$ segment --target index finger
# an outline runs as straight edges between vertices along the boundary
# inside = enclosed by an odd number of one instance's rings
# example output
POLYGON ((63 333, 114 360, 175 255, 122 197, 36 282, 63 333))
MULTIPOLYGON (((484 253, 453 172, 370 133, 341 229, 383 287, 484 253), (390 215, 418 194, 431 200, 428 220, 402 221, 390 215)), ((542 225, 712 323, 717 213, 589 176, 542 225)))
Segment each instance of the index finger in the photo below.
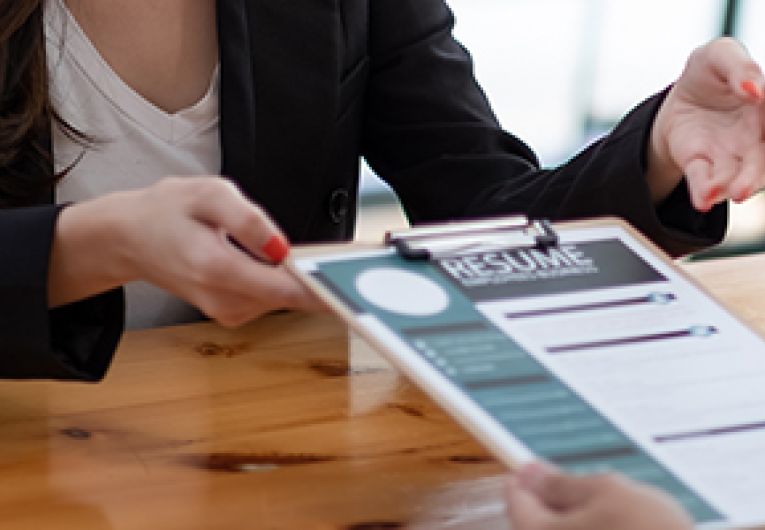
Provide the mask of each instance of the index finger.
POLYGON ((221 229, 245 250, 252 255, 263 256, 275 263, 281 263, 289 253, 290 247, 286 238, 266 213, 257 205, 248 200, 232 182, 221 179, 219 185, 211 186, 208 194, 194 205, 192 214, 196 219, 221 229))

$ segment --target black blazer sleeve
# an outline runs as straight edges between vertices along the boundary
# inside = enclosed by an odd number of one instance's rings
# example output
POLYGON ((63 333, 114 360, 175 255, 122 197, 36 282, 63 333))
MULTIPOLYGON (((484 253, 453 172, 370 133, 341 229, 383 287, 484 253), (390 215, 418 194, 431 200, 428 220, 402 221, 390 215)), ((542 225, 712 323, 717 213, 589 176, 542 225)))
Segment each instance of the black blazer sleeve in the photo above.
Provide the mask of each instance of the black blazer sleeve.
POLYGON ((47 277, 54 226, 61 208, 56 206, 41 206, 0 210, 0 316, 0 378, 32 378, 76 379, 94 381, 102 378, 111 360, 122 330, 124 307, 122 290, 117 290, 50 311, 47 300, 47 277))
MULTIPOLYGON (((665 94, 656 95, 637 107, 607 136, 558 169, 541 169, 533 152, 519 139, 502 131, 474 77, 470 55, 452 38, 453 16, 442 0, 388 0, 369 3, 371 75, 368 92, 368 107, 364 130, 364 153, 373 168, 394 188, 413 222, 517 213, 554 219, 571 219, 613 214, 624 218, 672 254, 683 254, 719 241, 725 232, 727 209, 723 204, 704 216, 692 208, 684 183, 657 209, 652 205, 645 179, 645 149, 655 114, 665 94)), ((544 101, 525 102, 518 105, 544 105, 544 101)), ((526 82, 519 71, 518 82, 526 82)))

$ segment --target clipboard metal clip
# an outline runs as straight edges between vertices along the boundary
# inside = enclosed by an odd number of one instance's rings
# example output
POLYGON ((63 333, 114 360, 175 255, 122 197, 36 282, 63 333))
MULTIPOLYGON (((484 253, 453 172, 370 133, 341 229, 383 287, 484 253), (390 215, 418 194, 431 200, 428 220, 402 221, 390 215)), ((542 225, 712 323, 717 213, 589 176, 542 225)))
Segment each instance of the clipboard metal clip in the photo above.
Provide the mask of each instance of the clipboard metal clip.
POLYGON ((559 238, 548 219, 530 221, 526 216, 514 216, 480 221, 457 222, 445 224, 419 227, 407 230, 387 232, 384 243, 395 247, 400 256, 410 260, 426 260, 446 258, 471 253, 489 252, 514 248, 547 248, 557 246, 559 238))

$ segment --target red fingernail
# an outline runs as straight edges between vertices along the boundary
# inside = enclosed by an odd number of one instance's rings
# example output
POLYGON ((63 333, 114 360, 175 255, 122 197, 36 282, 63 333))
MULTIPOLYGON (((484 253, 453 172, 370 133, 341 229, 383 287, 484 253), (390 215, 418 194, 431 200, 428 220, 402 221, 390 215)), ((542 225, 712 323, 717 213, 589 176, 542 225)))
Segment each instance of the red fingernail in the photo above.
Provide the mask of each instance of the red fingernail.
POLYGON ((741 87, 743 91, 752 97, 758 100, 763 98, 762 90, 754 81, 749 80, 742 82, 741 87))
POLYGON ((722 191, 722 190, 719 186, 715 186, 710 189, 706 199, 708 203, 713 203, 717 201, 722 191))
POLYGON ((289 253, 290 247, 287 241, 282 236, 272 236, 261 249, 274 263, 281 263, 289 253))

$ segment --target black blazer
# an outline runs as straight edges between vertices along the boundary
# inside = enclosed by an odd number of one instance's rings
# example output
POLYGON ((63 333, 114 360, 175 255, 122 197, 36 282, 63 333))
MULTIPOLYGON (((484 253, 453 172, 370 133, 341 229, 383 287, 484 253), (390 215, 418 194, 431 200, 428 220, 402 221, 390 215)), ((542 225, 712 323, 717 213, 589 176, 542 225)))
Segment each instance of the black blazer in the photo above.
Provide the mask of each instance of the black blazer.
MULTIPOLYGON (((724 233, 726 212, 722 206, 703 216, 692 209, 683 185, 657 210, 652 206, 643 177, 645 144, 662 94, 649 99, 627 116, 611 134, 560 168, 541 170, 533 153, 522 141, 502 131, 473 75, 470 57, 451 36, 453 17, 442 0, 218 0, 218 21, 220 40, 222 173, 236 180, 249 197, 261 204, 295 242, 348 239, 353 232, 361 155, 394 188, 412 222, 519 212, 556 219, 612 214, 624 217, 670 252, 683 253, 718 241, 724 233)), ((47 310, 46 289, 47 266, 57 206, 44 205, 0 210, 0 377, 41 377, 97 380, 105 374, 122 330, 122 296, 121 289, 52 311, 47 310)))

